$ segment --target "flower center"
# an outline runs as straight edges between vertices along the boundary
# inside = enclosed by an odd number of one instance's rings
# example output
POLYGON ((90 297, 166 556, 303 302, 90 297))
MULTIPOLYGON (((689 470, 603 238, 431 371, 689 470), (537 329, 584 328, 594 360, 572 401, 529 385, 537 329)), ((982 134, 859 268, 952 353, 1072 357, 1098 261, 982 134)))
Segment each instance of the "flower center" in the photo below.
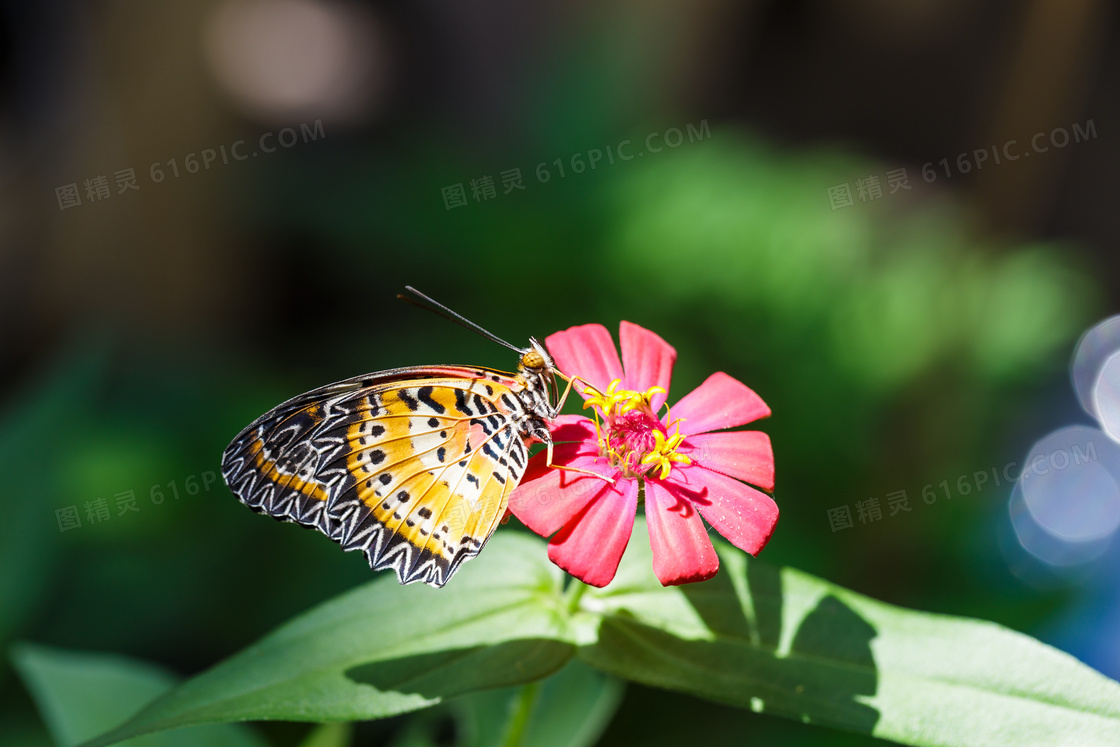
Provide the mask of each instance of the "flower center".
POLYGON ((583 408, 595 407, 596 425, 600 454, 609 459, 612 465, 618 468, 624 477, 641 477, 654 470, 659 470, 659 479, 666 479, 674 463, 691 464, 691 459, 676 451, 685 437, 679 433, 679 421, 669 420, 670 426, 675 426, 674 435, 668 436, 666 428, 652 408, 651 400, 657 394, 666 392, 662 387, 654 386, 644 392, 620 389, 621 379, 614 379, 604 393, 589 385, 584 390, 589 395, 583 408))

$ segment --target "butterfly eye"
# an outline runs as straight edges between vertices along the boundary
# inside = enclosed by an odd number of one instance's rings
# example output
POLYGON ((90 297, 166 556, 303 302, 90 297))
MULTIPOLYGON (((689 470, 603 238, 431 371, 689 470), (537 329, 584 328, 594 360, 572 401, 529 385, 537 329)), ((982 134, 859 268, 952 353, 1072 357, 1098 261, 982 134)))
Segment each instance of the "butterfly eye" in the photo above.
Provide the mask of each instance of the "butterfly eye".
POLYGON ((534 350, 530 350, 523 355, 521 361, 522 365, 530 369, 541 369, 545 367, 545 362, 540 353, 534 350))

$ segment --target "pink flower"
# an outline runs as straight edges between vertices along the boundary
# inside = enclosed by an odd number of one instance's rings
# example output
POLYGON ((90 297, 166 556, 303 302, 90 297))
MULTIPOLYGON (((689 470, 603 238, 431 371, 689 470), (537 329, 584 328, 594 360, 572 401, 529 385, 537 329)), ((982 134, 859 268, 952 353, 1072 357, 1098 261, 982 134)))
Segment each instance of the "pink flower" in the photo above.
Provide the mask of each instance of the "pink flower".
POLYGON ((601 587, 612 581, 631 534, 640 494, 644 499, 655 573, 664 586, 705 580, 717 574, 719 562, 701 517, 739 548, 755 556, 767 543, 777 522, 778 508, 770 496, 744 483, 772 491, 774 483, 774 460, 768 435, 754 431, 713 432, 740 426, 770 415, 769 408, 750 388, 724 373, 718 372, 658 417, 667 396, 676 351, 659 336, 639 326, 623 321, 620 328, 621 362, 608 331, 600 324, 581 325, 549 336, 545 342, 559 369, 590 384, 580 392, 597 418, 563 415, 553 424, 554 463, 570 470, 547 467, 544 451, 531 458, 523 480, 510 499, 510 510, 529 528, 550 540, 549 557, 555 564, 590 585, 601 587), (612 482, 585 473, 610 477, 612 482))

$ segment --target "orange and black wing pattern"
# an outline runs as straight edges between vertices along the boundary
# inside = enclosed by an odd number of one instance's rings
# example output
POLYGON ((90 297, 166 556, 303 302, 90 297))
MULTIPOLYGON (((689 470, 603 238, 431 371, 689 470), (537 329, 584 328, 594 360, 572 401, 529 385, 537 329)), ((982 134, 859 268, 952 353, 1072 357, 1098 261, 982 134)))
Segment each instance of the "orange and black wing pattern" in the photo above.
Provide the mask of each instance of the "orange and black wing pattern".
POLYGON ((222 465, 223 477, 237 497, 255 511, 318 529, 347 550, 362 550, 375 570, 394 568, 401 583, 421 582, 442 587, 464 561, 478 554, 503 517, 511 493, 521 479, 528 457, 528 438, 517 428, 525 413, 518 395, 520 384, 514 376, 483 368, 435 366, 393 370, 341 382, 302 395, 278 406, 248 426, 225 450, 222 465))

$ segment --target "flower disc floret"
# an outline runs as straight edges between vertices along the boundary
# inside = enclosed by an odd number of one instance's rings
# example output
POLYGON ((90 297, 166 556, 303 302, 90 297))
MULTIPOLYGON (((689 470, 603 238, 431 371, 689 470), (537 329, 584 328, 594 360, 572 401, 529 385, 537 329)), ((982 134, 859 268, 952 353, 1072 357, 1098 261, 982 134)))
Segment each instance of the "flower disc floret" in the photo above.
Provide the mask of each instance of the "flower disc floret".
POLYGON ((584 390, 585 400, 584 409, 593 408, 600 454, 610 460, 611 465, 618 468, 623 477, 641 477, 654 468, 660 470, 660 478, 665 479, 671 470, 673 463, 691 464, 691 458, 676 452, 684 438, 679 432, 679 423, 676 434, 668 438, 664 425, 653 410, 652 400, 656 395, 666 393, 662 386, 653 386, 642 392, 620 389, 621 379, 613 379, 604 393, 589 384, 584 390))

